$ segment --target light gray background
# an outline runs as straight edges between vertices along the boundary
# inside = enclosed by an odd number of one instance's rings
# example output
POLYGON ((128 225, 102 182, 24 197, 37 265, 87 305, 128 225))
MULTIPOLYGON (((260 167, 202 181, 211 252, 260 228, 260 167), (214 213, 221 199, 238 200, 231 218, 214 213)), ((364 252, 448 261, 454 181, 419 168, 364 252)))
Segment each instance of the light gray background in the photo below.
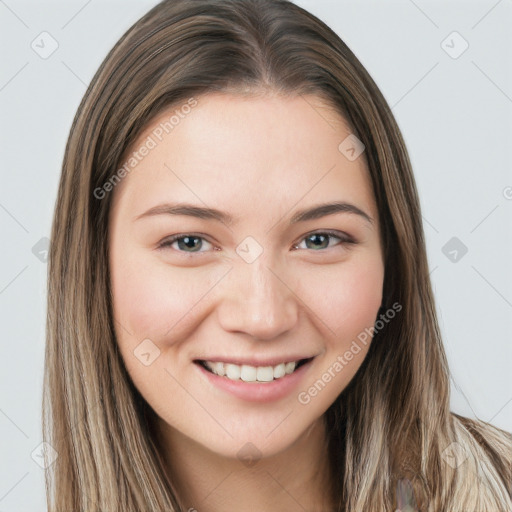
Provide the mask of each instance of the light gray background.
MULTIPOLYGON (((452 374, 452 410, 470 417, 478 417, 512 432, 512 380, 510 374, 512 327, 512 175, 511 171, 512 113, 512 0, 448 1, 407 0, 382 2, 326 0, 303 0, 296 2, 326 21, 343 39, 369 71, 390 104, 405 137, 414 168, 421 200, 431 273, 444 340, 452 374), (445 246, 455 236, 469 251, 455 262, 445 246), (458 57, 464 43, 455 30, 470 46, 458 57)), ((63 153, 72 119, 88 83, 109 49, 132 23, 157 2, 152 0, 126 1, 79 0, 55 2, 0 0, 0 39, 2 56, 0 69, 1 143, 0 223, 2 246, 0 257, 1 371, 0 420, 1 471, 0 478, 0 512, 45 510, 43 469, 35 463, 41 441, 40 410, 44 350, 46 266, 44 260, 44 238, 49 236, 63 153), (40 33, 46 31, 59 43, 56 51, 44 60, 31 47, 32 42, 48 50, 51 42, 40 33)))

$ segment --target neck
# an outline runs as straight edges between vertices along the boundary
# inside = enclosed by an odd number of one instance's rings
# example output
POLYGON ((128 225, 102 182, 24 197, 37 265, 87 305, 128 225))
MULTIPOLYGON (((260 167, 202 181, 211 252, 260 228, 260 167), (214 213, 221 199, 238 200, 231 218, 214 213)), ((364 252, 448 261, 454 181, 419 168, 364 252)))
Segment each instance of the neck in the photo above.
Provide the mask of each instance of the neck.
POLYGON ((300 510, 323 512, 333 510, 331 470, 329 463, 327 439, 323 417, 320 417, 301 437, 285 450, 275 455, 250 462, 221 456, 211 451, 182 434, 160 420, 157 423, 158 436, 165 456, 165 465, 168 478, 178 493, 178 500, 183 510, 193 512, 224 512, 228 510, 237 510, 237 512, 252 512, 256 510, 289 512, 300 510))

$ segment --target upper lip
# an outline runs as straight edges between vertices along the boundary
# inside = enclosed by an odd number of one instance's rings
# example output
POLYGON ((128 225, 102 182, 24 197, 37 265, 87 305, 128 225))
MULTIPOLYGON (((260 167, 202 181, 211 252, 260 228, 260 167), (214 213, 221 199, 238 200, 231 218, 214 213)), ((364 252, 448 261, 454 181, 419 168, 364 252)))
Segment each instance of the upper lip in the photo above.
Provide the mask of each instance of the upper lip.
POLYGON ((196 358, 195 361, 223 362, 224 363, 238 365, 238 366, 245 365, 259 367, 275 366, 282 363, 294 362, 298 362, 302 360, 312 359, 315 356, 299 356, 289 355, 287 356, 283 356, 268 358, 250 358, 242 357, 238 358, 234 357, 216 357, 218 356, 196 358))

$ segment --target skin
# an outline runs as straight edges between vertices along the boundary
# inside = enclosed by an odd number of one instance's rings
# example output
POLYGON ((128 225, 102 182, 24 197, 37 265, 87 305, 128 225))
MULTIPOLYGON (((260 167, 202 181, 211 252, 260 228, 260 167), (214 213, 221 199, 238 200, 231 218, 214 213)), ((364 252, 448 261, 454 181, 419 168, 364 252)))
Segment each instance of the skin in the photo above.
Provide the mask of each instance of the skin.
MULTIPOLYGON (((364 154, 351 162, 337 147, 351 132, 343 118, 315 96, 240 95, 216 93, 197 97, 198 105, 115 187, 109 225, 110 267, 117 340, 128 371, 136 387, 158 416, 157 429, 168 476, 177 486, 184 511, 194 507, 198 512, 228 510, 328 511, 331 504, 324 413, 357 372, 370 346, 360 344, 361 350, 305 405, 297 397, 322 377, 364 329, 373 326, 381 303, 384 269, 378 214, 364 154), (210 384, 192 361, 202 356, 267 357, 285 354, 316 356, 296 387, 283 398, 265 403, 242 400, 210 384), (234 217, 231 225, 216 220, 164 214, 135 218, 160 203, 178 201, 224 210, 234 217), (333 201, 345 201, 357 206, 373 219, 372 224, 355 213, 338 213, 290 225, 289 220, 298 210, 333 201), (264 250, 255 261, 248 263, 235 250, 250 235, 264 250), (133 353, 145 338, 161 352, 147 367, 133 353), (352 246, 335 237, 315 241, 306 235, 328 229, 357 240, 352 246), (202 236, 191 248, 177 241, 159 249, 159 244, 176 234, 202 236), (238 455, 243 446, 253 451, 254 463, 249 465, 238 455)), ((132 152, 178 107, 174 106, 157 117, 133 145, 132 152)))

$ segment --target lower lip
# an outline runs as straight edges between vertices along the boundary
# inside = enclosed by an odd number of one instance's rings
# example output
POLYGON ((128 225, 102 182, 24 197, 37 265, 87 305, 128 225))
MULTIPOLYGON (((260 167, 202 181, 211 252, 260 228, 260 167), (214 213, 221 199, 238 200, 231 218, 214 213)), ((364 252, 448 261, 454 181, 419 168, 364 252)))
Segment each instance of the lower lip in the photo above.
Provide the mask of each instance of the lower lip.
POLYGON ((231 394, 234 396, 243 400, 257 402, 269 402, 278 400, 290 394, 293 390, 297 388, 300 381, 309 369, 313 359, 298 368, 293 373, 266 383, 254 382, 245 382, 241 380, 235 381, 212 373, 207 370, 198 363, 194 363, 211 384, 222 390, 231 394))

